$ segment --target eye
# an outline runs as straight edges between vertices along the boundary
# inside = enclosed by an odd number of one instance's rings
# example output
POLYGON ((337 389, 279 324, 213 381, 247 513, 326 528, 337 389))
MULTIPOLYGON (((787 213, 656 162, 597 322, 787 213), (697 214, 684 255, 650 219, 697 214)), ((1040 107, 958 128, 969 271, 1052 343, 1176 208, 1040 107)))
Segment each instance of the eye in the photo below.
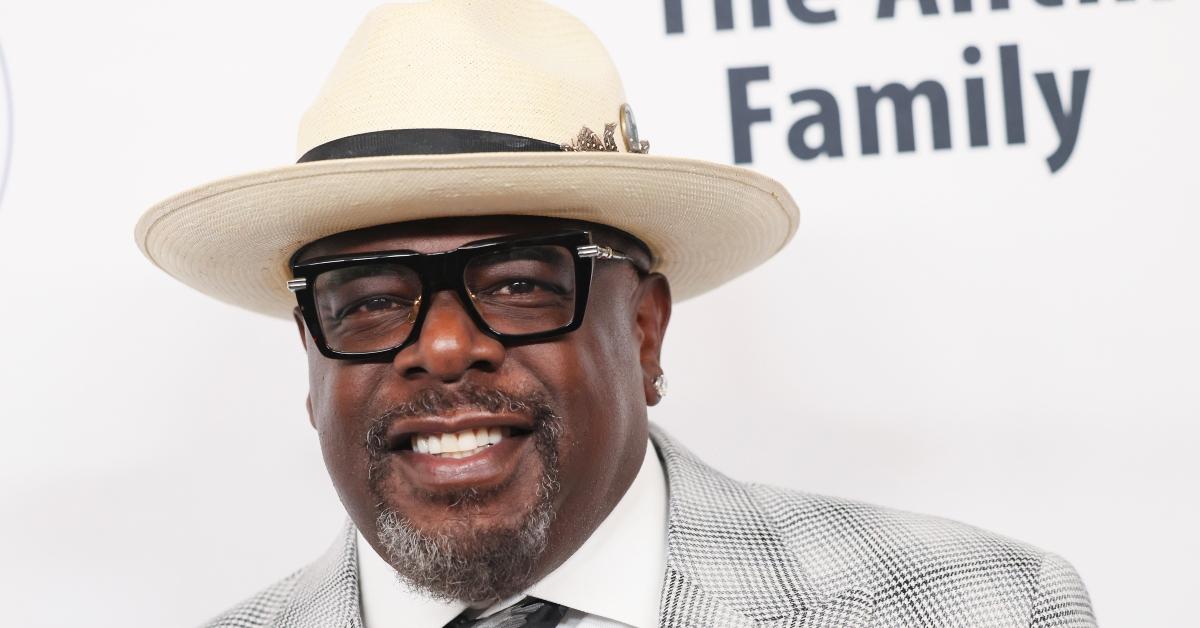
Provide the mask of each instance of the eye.
POLYGON ((562 295, 568 292, 564 288, 553 283, 530 278, 513 278, 498 283, 486 290, 480 292, 480 296, 484 296, 496 298, 537 297, 547 297, 551 295, 562 295))
POLYGON ((396 301, 393 299, 385 297, 375 297, 360 304, 357 308, 367 311, 372 311, 386 309, 398 305, 396 301))
POLYGON ((338 313, 338 318, 344 318, 360 314, 368 314, 399 310, 400 309, 409 309, 413 306, 413 302, 395 297, 381 295, 367 298, 360 301, 345 308, 338 313))
POLYGON ((494 294, 505 296, 508 295, 515 295, 530 294, 538 290, 540 286, 533 281, 523 280, 515 280, 498 287, 493 293, 494 294))

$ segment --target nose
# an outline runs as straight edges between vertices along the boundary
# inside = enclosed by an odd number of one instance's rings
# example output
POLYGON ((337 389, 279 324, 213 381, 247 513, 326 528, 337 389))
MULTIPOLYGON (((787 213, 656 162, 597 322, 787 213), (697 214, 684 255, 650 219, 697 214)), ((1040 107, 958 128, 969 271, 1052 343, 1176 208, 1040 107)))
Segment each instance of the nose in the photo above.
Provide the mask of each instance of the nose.
POLYGON ((505 346, 480 330, 455 293, 443 290, 432 295, 417 341, 396 355, 393 367, 408 379, 428 378, 447 383, 458 381, 473 369, 491 373, 499 368, 505 357, 505 346))

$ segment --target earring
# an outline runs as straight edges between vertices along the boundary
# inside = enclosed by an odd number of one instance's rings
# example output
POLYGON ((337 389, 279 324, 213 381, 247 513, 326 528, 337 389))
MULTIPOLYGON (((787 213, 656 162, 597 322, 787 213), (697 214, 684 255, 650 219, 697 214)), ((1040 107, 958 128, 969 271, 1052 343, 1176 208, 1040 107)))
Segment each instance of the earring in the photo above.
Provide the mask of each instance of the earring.
POLYGON ((653 379, 653 386, 657 394, 660 399, 665 397, 668 391, 667 382, 665 375, 660 373, 653 379))

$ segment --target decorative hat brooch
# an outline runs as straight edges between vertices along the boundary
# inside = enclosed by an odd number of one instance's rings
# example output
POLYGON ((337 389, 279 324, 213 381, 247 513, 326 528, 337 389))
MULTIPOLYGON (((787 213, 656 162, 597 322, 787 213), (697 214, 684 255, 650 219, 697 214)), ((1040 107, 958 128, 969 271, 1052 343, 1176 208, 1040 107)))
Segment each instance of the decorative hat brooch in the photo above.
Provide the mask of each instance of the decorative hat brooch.
MULTIPOLYGON (((620 151, 615 139, 618 123, 605 123, 603 138, 587 126, 582 127, 577 136, 568 142, 561 144, 562 150, 570 152, 587 151, 616 152, 620 151)), ((621 106, 620 117, 620 123, 622 138, 627 152, 644 154, 649 152, 649 142, 639 138, 636 122, 631 108, 627 103, 621 106)))

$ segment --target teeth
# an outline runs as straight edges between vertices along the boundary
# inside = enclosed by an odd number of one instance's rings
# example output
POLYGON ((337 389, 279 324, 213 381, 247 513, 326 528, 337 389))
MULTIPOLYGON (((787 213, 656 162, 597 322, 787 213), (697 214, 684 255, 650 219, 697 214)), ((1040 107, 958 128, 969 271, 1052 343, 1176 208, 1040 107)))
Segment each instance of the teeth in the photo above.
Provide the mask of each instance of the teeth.
POLYGON ((499 442, 510 433, 508 427, 490 427, 464 430, 456 433, 428 434, 413 434, 412 439, 412 449, 419 453, 424 453, 457 459, 476 454, 486 448, 499 442))

